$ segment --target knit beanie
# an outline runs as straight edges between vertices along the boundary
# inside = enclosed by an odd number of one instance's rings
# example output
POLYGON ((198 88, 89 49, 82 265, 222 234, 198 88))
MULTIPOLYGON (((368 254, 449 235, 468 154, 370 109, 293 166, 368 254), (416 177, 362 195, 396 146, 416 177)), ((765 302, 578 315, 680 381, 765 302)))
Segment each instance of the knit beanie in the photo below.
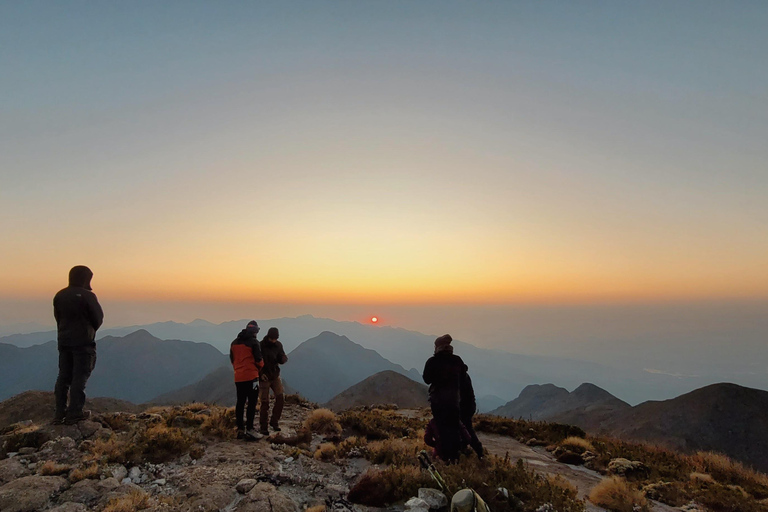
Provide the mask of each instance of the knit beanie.
POLYGON ((279 332, 278 328, 274 327, 272 327, 268 329, 267 338, 274 339, 276 339, 275 340, 279 338, 279 332))
POLYGON ((435 350, 437 351, 451 344, 452 340, 452 337, 448 334, 446 334, 439 337, 435 340, 435 350))
POLYGON ((253 320, 248 323, 246 327, 246 331, 254 333, 258 333, 260 329, 257 322, 253 320))

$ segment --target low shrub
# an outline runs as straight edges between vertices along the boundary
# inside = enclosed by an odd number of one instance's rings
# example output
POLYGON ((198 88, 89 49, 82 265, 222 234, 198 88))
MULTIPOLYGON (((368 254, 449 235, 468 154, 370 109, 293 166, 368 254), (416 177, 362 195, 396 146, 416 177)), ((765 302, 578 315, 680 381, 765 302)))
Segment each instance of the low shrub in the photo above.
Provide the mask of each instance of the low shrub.
POLYGON ((367 459, 376 464, 401 465, 415 464, 419 451, 428 449, 424 443, 413 439, 389 439, 372 441, 365 446, 363 453, 367 459))
POLYGON ((89 459, 95 461, 100 461, 106 463, 118 463, 122 464, 133 461, 139 457, 141 453, 140 448, 128 438, 124 436, 113 435, 106 440, 98 439, 94 440, 90 448, 91 455, 89 459))
POLYGON ((156 463, 168 461, 187 452, 189 448, 198 442, 198 437, 175 427, 168 427, 162 423, 151 427, 139 435, 136 441, 143 455, 148 461, 156 463))
POLYGON ((328 409, 321 408, 313 410, 304 421, 304 427, 314 433, 322 434, 328 436, 339 436, 342 430, 341 426, 335 414, 328 409))
POLYGON ((216 408, 212 409, 211 415, 207 416, 200 426, 200 430, 204 433, 222 439, 234 439, 236 431, 236 423, 234 406, 229 408, 216 408))
POLYGON ((316 460, 331 461, 335 460, 337 456, 337 446, 332 443, 322 443, 314 453, 314 457, 316 460))
POLYGON ((573 436, 569 436, 559 443, 560 446, 564 448, 572 451, 576 453, 581 454, 587 451, 594 451, 594 447, 591 442, 584 438, 580 437, 573 436))
POLYGON ((613 512, 637 512, 638 509, 643 511, 648 510, 647 505, 647 500, 640 491, 633 487, 624 479, 620 477, 615 476, 604 479, 593 488, 589 495, 589 500, 595 504, 613 512))

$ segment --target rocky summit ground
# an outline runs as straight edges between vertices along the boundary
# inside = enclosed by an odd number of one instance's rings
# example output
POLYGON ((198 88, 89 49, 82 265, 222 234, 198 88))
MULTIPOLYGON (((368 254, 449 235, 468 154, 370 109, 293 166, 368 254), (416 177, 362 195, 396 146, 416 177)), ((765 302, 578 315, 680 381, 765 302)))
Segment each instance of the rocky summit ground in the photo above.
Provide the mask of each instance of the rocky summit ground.
MULTIPOLYGON (((193 511, 288 512, 335 510, 366 512, 383 509, 399 512, 426 512, 446 509, 447 500, 427 489, 438 486, 417 464, 415 454, 424 447, 420 439, 429 411, 363 407, 337 415, 294 397, 286 407, 281 425, 283 430, 258 441, 235 440, 233 409, 199 404, 150 408, 142 412, 103 412, 77 424, 56 426, 43 422, 22 421, 0 429, 0 512, 56 511, 61 512, 193 511)), ((563 449, 573 428, 564 426, 558 451, 522 436, 489 432, 479 432, 489 455, 483 462, 471 456, 457 466, 440 466, 451 486, 473 485, 490 501, 493 512, 572 512, 604 510, 586 499, 605 479, 605 472, 583 466, 588 451, 574 464, 563 458, 575 455, 563 449)), ((667 512, 674 510, 708 510, 691 504, 677 508, 649 499, 639 510, 667 512)), ((708 475, 698 475, 696 485, 716 485, 708 475)), ((722 510, 747 511, 739 504, 722 510)), ((748 510, 765 510, 758 504, 748 510)))

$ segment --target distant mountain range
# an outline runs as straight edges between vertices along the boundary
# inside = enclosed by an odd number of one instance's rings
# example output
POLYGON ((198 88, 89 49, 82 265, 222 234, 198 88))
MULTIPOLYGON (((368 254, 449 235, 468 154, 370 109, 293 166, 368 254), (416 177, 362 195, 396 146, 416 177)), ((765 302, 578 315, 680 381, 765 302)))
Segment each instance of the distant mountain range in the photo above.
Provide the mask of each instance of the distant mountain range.
MULTIPOLYGON (((86 389, 88 396, 107 396, 139 403, 148 401, 160 394, 185 386, 199 380, 215 369, 228 362, 227 356, 208 344, 176 340, 159 340, 143 329, 122 337, 105 337, 98 342, 97 363, 86 389)), ((23 348, 0 343, 0 401, 27 390, 53 390, 58 371, 58 353, 56 342, 51 341, 44 344, 23 348)))
MULTIPOLYGON (((636 371, 620 370, 594 363, 554 357, 533 356, 480 348, 457 340, 453 343, 457 353, 468 364, 478 398, 495 396, 507 401, 515 396, 528 384, 552 382, 570 388, 582 383, 586 374, 598 385, 612 390, 632 403, 640 402, 650 396, 670 396, 669 390, 689 385, 674 376, 636 371)), ((355 322, 342 322, 305 315, 296 318, 258 319, 264 333, 268 327, 274 326, 280 329, 280 338, 288 353, 303 342, 327 331, 346 337, 365 348, 375 350, 379 355, 397 365, 420 372, 426 360, 432 355, 435 336, 393 327, 368 325, 355 322)), ((202 320, 196 320, 187 324, 167 322, 99 331, 99 336, 124 336, 139 329, 144 329, 159 339, 177 339, 209 343, 225 354, 231 341, 248 321, 243 320, 215 324, 202 320)), ((0 342, 25 347, 56 339, 54 330, 40 333, 21 334, 0 337, 0 342)))
POLYGON ((367 349, 345 337, 326 331, 301 344, 288 354, 288 363, 282 367, 281 374, 289 382, 306 398, 317 403, 324 403, 349 387, 376 373, 387 370, 409 376, 415 380, 422 380, 419 372, 415 370, 407 371, 401 366, 386 359, 373 350, 367 349))
POLYGON ((428 390, 427 386, 413 380, 407 376, 390 370, 386 370, 375 374, 341 392, 325 404, 325 407, 335 411, 340 411, 359 406, 379 404, 394 404, 401 408, 417 408, 428 407, 428 390))
POLYGON ((632 407, 600 388, 591 384, 583 384, 571 393, 552 384, 527 386, 518 398, 491 412, 502 416, 574 424, 592 433, 634 441, 641 441, 664 445, 687 452, 712 450, 723 453, 763 471, 768 471, 768 392, 728 383, 721 383, 704 387, 672 399, 661 401, 648 401, 632 407))

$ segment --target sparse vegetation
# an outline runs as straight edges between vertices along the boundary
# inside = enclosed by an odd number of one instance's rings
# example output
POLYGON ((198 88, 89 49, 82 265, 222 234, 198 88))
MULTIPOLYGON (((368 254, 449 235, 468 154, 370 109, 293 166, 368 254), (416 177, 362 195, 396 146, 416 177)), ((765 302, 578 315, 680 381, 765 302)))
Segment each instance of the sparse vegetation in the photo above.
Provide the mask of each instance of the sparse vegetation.
POLYGON ((411 418, 400 415, 394 410, 359 408, 343 412, 340 417, 340 423, 344 428, 358 435, 364 436, 369 440, 380 440, 392 437, 397 438, 405 437, 412 438, 417 438, 428 422, 425 418, 411 418))
POLYGON ((213 408, 211 414, 207 416, 200 426, 200 430, 207 435, 211 435, 223 439, 232 439, 235 435, 236 423, 234 406, 229 408, 213 408))
POLYGON ((69 465, 65 464, 59 464, 53 461, 47 461, 39 467, 38 472, 41 475, 46 476, 50 476, 61 475, 69 472, 73 468, 69 465))
POLYGON ((580 428, 575 426, 562 424, 521 420, 510 419, 487 415, 480 415, 475 418, 475 430, 512 437, 522 442, 526 442, 530 439, 535 438, 543 443, 552 445, 557 444, 570 437, 584 438, 587 434, 580 428))
POLYGON ((328 409, 321 408, 323 409, 315 409, 309 414, 304 423, 304 427, 311 432, 321 434, 328 436, 339 436, 343 430, 335 414, 328 409))
POLYGON ((336 459, 337 453, 337 446, 332 443, 322 443, 314 453, 314 458, 318 460, 328 461, 332 461, 336 459))
POLYGON ((162 424, 158 424, 148 429, 138 436, 136 441, 145 459, 151 462, 163 462, 181 455, 187 452, 191 446, 198 442, 199 437, 193 433, 187 433, 178 428, 172 427, 168 427, 162 424))
POLYGON ((558 444, 564 448, 572 451, 576 453, 581 454, 587 451, 594 451, 594 447, 591 442, 584 438, 580 437, 573 436, 569 436, 558 444))
POLYGON ((104 512, 133 512, 149 508, 150 504, 150 498, 148 494, 143 491, 135 490, 126 495, 115 498, 109 501, 103 511, 104 512))
POLYGON ((75 483, 87 479, 94 479, 99 477, 100 473, 100 469, 99 464, 94 462, 84 467, 80 468, 75 468, 70 472, 69 477, 70 482, 75 483))
POLYGON ((589 500, 596 505, 600 506, 614 512, 636 512, 639 510, 648 510, 647 505, 647 500, 639 490, 635 488, 623 478, 614 476, 605 479, 593 488, 589 496, 589 500))

